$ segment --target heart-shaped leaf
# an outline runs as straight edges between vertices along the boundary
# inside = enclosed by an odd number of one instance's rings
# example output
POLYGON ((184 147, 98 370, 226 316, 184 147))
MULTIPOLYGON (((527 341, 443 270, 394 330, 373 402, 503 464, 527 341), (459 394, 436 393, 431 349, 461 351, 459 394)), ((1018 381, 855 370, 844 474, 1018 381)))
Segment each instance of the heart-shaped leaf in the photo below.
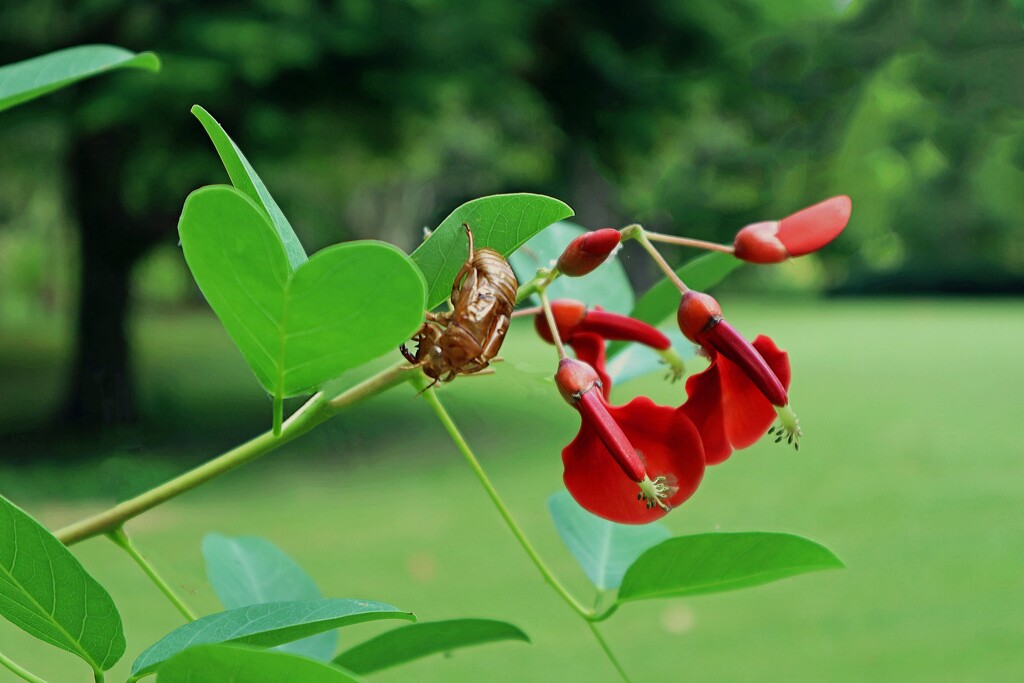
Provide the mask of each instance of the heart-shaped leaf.
POLYGON ((304 249, 289 222, 258 175, 239 148, 212 116, 199 105, 194 105, 191 111, 201 123, 212 141, 228 174, 233 186, 243 192, 266 212, 280 237, 290 264, 293 269, 298 269, 308 258, 304 249))
MULTIPOLYGON (((270 541, 256 537, 228 537, 218 534, 209 534, 203 539, 202 548, 208 578, 223 606, 228 610, 260 603, 319 599, 323 596, 311 577, 290 557, 270 541)), ((331 631, 282 645, 277 649, 322 661, 329 661, 334 656, 338 642, 338 631, 331 631)))
POLYGON ((588 577, 599 590, 610 590, 618 588, 627 569, 644 551, 670 537, 670 531, 657 522, 645 525, 622 525, 602 519, 588 512, 578 505, 566 491, 560 491, 549 498, 548 507, 559 535, 588 577))
MULTIPOLYGON (((634 307, 634 297, 631 284, 619 259, 612 257, 585 277, 559 277, 547 288, 549 299, 572 299, 580 301, 590 307, 599 306, 610 311, 626 314, 634 307)), ((539 232, 508 258, 521 283, 533 277, 539 267, 550 267, 573 239, 587 231, 583 228, 567 221, 560 221, 539 232)), ((539 305, 539 300, 534 295, 535 303, 539 305)))
POLYGON ((374 241, 349 242, 325 248, 293 271, 281 242, 267 215, 244 193, 228 186, 211 186, 192 192, 185 202, 179 226, 185 258, 198 285, 263 386, 277 398, 299 394, 394 349, 418 329, 423 320, 424 284, 421 273, 405 254, 393 245, 374 241))
POLYGON ((209 615, 178 628, 141 653, 132 665, 132 681, 154 672, 160 664, 188 648, 204 644, 231 643, 269 648, 351 624, 383 619, 400 619, 416 621, 413 614, 383 603, 348 599, 322 599, 316 600, 265 603, 209 615))
POLYGON ((157 671, 157 682, 162 683, 358 683, 361 679, 337 667, 324 664, 291 654, 229 645, 205 645, 190 648, 161 665, 157 671))
MULTIPOLYGON (((676 269, 677 274, 692 290, 705 291, 720 282, 744 262, 729 254, 718 252, 712 252, 693 259, 676 269)), ((680 293, 673 283, 664 277, 639 298, 629 315, 656 327, 677 311, 680 299, 680 293)), ((607 356, 610 359, 622 351, 628 345, 624 342, 614 342, 609 345, 607 356)))
POLYGON ((427 306, 432 309, 450 296, 453 282, 467 255, 467 243, 463 223, 468 224, 473 232, 475 246, 492 248, 506 257, 537 233, 553 223, 573 215, 572 209, 559 200, 541 195, 521 193, 489 196, 469 201, 453 211, 412 254, 412 259, 416 262, 426 279, 428 289, 427 306))
POLYGON ((510 640, 530 642, 528 636, 512 624, 500 621, 481 619, 455 619, 445 621, 423 622, 397 628, 382 634, 343 653, 335 659, 335 663, 357 674, 366 674, 438 653, 446 653, 455 649, 497 641, 510 640))
POLYGON ((107 671, 122 657, 126 646, 120 616, 110 596, 98 582, 92 578, 66 547, 30 516, 0 495, 0 614, 28 633, 45 642, 75 654, 97 671, 107 671))
POLYGON ((122 48, 108 45, 85 45, 65 49, 0 67, 0 111, 31 100, 79 81, 120 68, 137 68, 158 72, 161 64, 157 56, 151 52, 135 53, 122 48))
POLYGON ((648 550, 637 559, 625 574, 618 595, 617 603, 648 599, 697 595, 734 590, 767 583, 804 573, 844 567, 843 563, 828 549, 808 539, 791 534, 759 532, 712 533, 671 538, 648 550))

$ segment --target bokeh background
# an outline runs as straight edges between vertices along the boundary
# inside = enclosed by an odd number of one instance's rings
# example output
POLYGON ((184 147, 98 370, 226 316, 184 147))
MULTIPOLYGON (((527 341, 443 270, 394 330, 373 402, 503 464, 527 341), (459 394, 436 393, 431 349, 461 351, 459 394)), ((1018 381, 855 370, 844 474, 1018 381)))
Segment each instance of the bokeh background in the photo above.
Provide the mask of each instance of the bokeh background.
MULTIPOLYGON (((310 251, 344 239, 378 237, 409 249, 459 203, 484 194, 532 190, 566 200, 586 228, 636 223, 661 231, 726 242, 746 223, 778 217, 834 194, 850 194, 855 209, 849 229, 823 253, 778 266, 742 269, 717 291, 731 320, 747 334, 768 333, 793 355, 794 401, 809 435, 799 455, 761 444, 711 471, 698 495, 666 520, 674 532, 763 529, 804 533, 834 548, 849 568, 737 594, 626 607, 606 628, 628 669, 665 680, 1015 680, 1024 677, 1024 428, 1024 355, 1024 29, 1012 2, 827 0, 710 2, 557 0, 260 0, 256 2, 10 0, 0 5, 0 64, 83 43, 110 43, 161 54, 161 74, 118 72, 0 114, 0 491, 55 527, 127 497, 266 428, 271 406, 195 288, 176 244, 175 222, 187 192, 227 177, 189 106, 202 103, 251 159, 310 251)), ((133 522, 139 543, 201 610, 215 610, 197 545, 205 532, 264 535, 294 554, 329 595, 381 599, 432 618, 472 615, 512 620, 534 637, 534 645, 502 645, 382 675, 378 680, 615 680, 589 636, 534 574, 424 405, 402 388, 364 405, 262 461, 133 522)), ((545 498, 560 486, 559 452, 578 424, 553 391, 550 351, 517 324, 493 377, 459 379, 443 395, 539 547, 582 593, 587 586, 546 519, 545 498)), ((129 658, 178 623, 138 571, 96 539, 80 546, 84 562, 112 589, 129 627, 129 658)), ((14 629, 0 623, 0 644, 55 680, 80 680, 74 660, 48 655, 14 629)), ((683 391, 654 377, 620 386, 616 400, 640 393, 678 404, 683 391)), ((639 293, 657 277, 645 258, 627 248, 621 257, 639 293)), ((693 254, 665 252, 677 264, 693 254)))

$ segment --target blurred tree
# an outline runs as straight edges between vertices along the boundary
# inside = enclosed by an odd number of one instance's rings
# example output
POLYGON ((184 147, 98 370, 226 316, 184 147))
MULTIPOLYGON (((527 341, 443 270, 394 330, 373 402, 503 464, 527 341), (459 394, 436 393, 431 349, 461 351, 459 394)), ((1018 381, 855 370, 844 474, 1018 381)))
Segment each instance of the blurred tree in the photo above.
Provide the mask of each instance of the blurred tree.
MULTIPOLYGON (((46 120, 66 155, 67 183, 81 250, 77 356, 63 415, 68 422, 94 426, 135 416, 126 330, 131 268, 156 242, 172 243, 176 218, 185 195, 199 184, 225 181, 212 149, 187 110, 198 101, 217 117, 253 162, 310 248, 346 237, 377 237, 412 247, 420 229, 466 198, 508 190, 537 190, 566 199, 577 209, 581 223, 595 227, 637 220, 656 228, 725 241, 744 223, 777 216, 833 193, 850 193, 855 203, 853 226, 823 258, 826 285, 898 269, 928 269, 937 278, 953 269, 1024 274, 1019 179, 1024 178, 1024 34, 1012 6, 995 0, 913 0, 682 3, 674 0, 496 0, 486 3, 439 0, 281 0, 139 3, 122 0, 35 0, 0 4, 0 62, 12 61, 74 43, 108 42, 160 52, 165 66, 159 78, 118 77, 15 111, 2 122, 13 131, 46 120)), ((53 180, 21 155, 18 169, 42 184, 53 180)), ((0 198, 0 218, 21 208, 0 198)))

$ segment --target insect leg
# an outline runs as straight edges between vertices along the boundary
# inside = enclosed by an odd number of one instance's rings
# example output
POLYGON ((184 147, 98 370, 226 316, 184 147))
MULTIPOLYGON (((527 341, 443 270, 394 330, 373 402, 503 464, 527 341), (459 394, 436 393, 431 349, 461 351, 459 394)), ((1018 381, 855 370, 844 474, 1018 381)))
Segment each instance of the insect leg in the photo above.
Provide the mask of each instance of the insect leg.
POLYGON ((417 364, 418 362, 417 358, 410 352, 404 343, 400 345, 399 349, 404 357, 412 364, 417 364))

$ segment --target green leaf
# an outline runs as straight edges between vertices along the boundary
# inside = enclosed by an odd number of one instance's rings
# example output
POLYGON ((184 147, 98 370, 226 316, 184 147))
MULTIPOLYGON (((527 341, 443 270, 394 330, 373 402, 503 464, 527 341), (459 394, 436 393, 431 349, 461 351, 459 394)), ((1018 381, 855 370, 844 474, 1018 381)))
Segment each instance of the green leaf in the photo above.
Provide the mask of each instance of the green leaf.
POLYGON ((224 185, 198 189, 187 197, 179 225, 184 254, 195 280, 261 383, 275 398, 299 394, 395 348, 418 329, 424 318, 424 278, 406 254, 392 245, 374 241, 349 242, 324 248, 296 270, 291 269, 278 235, 261 209, 239 190, 224 185))
POLYGON ((232 185, 244 193, 266 212, 279 235, 283 244, 290 264, 293 269, 298 269, 308 258, 305 251, 292 227, 258 175, 241 151, 220 125, 205 109, 195 104, 190 110, 203 126, 214 145, 230 178, 232 185))
POLYGON ((227 645, 205 645, 188 649, 161 665, 157 671, 157 682, 164 683, 358 683, 361 679, 341 669, 291 654, 227 645))
MULTIPOLYGON (((261 603, 319 599, 323 596, 311 577, 290 557, 270 541, 255 537, 228 537, 218 534, 209 534, 203 539, 202 548, 208 578, 223 606, 228 610, 261 603)), ((321 661, 328 661, 334 656, 338 642, 338 632, 331 631, 279 646, 279 650, 293 653, 321 661)))
POLYGON ((107 72, 123 68, 138 68, 156 72, 160 67, 159 58, 152 52, 135 53, 122 48, 108 45, 85 45, 65 49, 0 67, 0 111, 31 100, 79 81, 107 72))
POLYGON ((602 519, 588 512, 578 505, 567 491, 559 491, 548 499, 548 508, 560 537, 594 585, 600 590, 610 590, 618 588, 624 574, 633 561, 646 550, 670 537, 669 529, 658 523, 643 525, 622 525, 602 519))
MULTIPOLYGON (((744 262, 730 255, 719 252, 712 252, 690 260, 675 271, 690 288, 699 291, 705 291, 720 282, 744 262)), ((656 327, 677 311, 680 299, 680 293, 673 283, 666 278, 661 280, 652 287, 639 299, 629 315, 656 327)), ((609 345, 607 357, 610 359, 622 351, 627 345, 623 342, 614 342, 609 345)))
POLYGON ((414 615, 384 603, 346 599, 322 599, 314 600, 267 603, 245 607, 206 616, 176 629, 141 653, 133 664, 131 680, 136 680, 155 671, 160 664, 186 649, 196 645, 223 643, 272 647, 351 624, 383 619, 401 619, 415 621, 414 615))
MULTIPOLYGON (((574 299, 582 302, 589 307, 600 306, 609 311, 626 314, 633 308, 634 302, 633 290, 620 260, 613 257, 585 277, 559 277, 549 286, 547 291, 550 299, 574 299)), ((551 263, 557 260, 565 248, 574 238, 586 232, 584 228, 567 221, 560 221, 539 232, 509 257, 509 261, 522 284, 533 277, 539 267, 550 267, 551 263)), ((539 305, 539 299, 533 295, 534 303, 539 305)))
POLYGON ((427 307, 433 308, 446 300, 450 295, 453 282, 467 255, 467 243, 463 223, 468 224, 472 230, 476 247, 491 247, 506 257, 538 232, 555 222, 573 216, 572 209, 559 200, 541 195, 522 193, 489 196, 473 200, 455 209, 411 255, 423 273, 428 286, 427 307))
POLYGON ((758 532, 712 533, 672 538, 650 549, 640 556, 626 572, 619 591, 617 603, 648 599, 697 595, 734 590, 767 583, 804 573, 844 567, 843 563, 828 549, 808 539, 791 534, 758 532))
POLYGON ((514 625, 500 621, 481 619, 456 619, 452 620, 418 623, 391 630, 344 652, 335 659, 335 663, 358 674, 366 674, 427 656, 469 646, 504 640, 530 641, 527 635, 514 625))
POLYGON ((112 667, 124 653, 126 645, 120 616, 111 597, 99 583, 91 577, 66 547, 30 516, 5 498, 0 495, 0 615, 36 638, 77 655, 97 671, 105 671, 112 667))

